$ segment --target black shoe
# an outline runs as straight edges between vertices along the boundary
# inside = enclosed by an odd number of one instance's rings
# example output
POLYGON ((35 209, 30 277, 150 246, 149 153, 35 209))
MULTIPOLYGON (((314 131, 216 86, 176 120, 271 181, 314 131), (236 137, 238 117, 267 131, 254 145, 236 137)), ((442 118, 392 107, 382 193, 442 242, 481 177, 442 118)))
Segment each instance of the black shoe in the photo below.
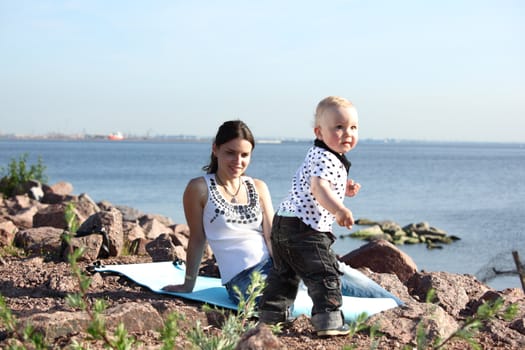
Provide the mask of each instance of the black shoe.
POLYGON ((320 337, 339 336, 342 335, 347 335, 351 332, 350 328, 347 324, 343 324, 343 325, 337 328, 333 329, 318 330, 316 334, 320 337))

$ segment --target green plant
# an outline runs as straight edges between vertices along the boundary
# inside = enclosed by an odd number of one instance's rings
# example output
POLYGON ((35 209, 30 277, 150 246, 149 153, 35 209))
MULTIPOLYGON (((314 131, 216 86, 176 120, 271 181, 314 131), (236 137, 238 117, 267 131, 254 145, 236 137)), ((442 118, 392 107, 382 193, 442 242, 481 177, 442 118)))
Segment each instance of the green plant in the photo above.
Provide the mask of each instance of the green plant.
MULTIPOLYGON (((455 339, 461 339, 468 343, 474 349, 481 349, 481 345, 474 339, 476 335, 482 327, 490 321, 498 317, 501 317, 506 320, 510 320, 516 316, 518 309, 517 304, 512 304, 503 310, 504 302, 502 298, 499 298, 494 301, 487 301, 482 304, 473 316, 468 317, 460 327, 445 339, 438 337, 434 339, 430 339, 422 321, 419 323, 416 330, 416 346, 418 350, 429 349, 436 350, 444 348, 446 344, 455 339)), ((429 303, 435 299, 435 291, 432 289, 427 293, 426 302, 429 303)), ((410 347, 404 347, 407 349, 410 347)))
POLYGON ((0 169, 0 176, 3 176, 0 180, 0 191, 7 197, 11 196, 19 191, 24 184, 26 182, 30 180, 36 180, 42 183, 47 183, 47 177, 45 171, 46 167, 43 163, 41 158, 39 156, 37 163, 28 166, 27 162, 28 154, 24 153, 18 159, 12 158, 6 170, 3 166, 0 169))
POLYGON ((473 316, 467 318, 460 328, 453 333, 447 338, 437 343, 432 349, 440 349, 444 347, 446 343, 455 338, 463 339, 475 349, 481 349, 480 345, 474 338, 482 326, 483 326, 488 322, 498 317, 501 317, 507 321, 513 319, 516 315, 518 310, 517 305, 513 304, 509 305, 506 309, 503 310, 503 298, 499 298, 494 301, 490 301, 484 302, 473 316))
MULTIPOLYGON (((129 335, 123 324, 119 323, 113 333, 108 332, 103 314, 107 306, 103 300, 97 299, 92 301, 86 296, 92 280, 84 274, 77 263, 84 251, 83 247, 69 251, 68 258, 72 271, 78 282, 78 292, 66 295, 66 300, 69 306, 85 311, 89 316, 91 320, 86 330, 89 336, 87 340, 98 340, 103 342, 105 348, 120 350, 129 350, 142 345, 129 335)), ((20 325, 8 307, 4 297, 0 293, 0 325, 8 338, 7 342, 8 348, 20 350, 29 349, 49 349, 53 346, 45 343, 45 337, 30 324, 21 329, 20 325)), ((177 321, 183 317, 173 313, 168 316, 160 332, 163 343, 162 350, 174 349, 175 345, 175 338, 178 334, 177 321)), ((74 203, 68 203, 65 210, 65 216, 67 228, 61 237, 69 247, 74 233, 79 227, 78 219, 75 213, 74 203)), ((89 346, 74 340, 71 345, 71 349, 80 350, 89 349, 89 346)))
MULTIPOLYGON (((70 251, 68 255, 68 260, 71 266, 71 269, 78 282, 79 292, 66 295, 66 300, 71 307, 87 312, 91 320, 88 326, 87 331, 92 340, 102 340, 107 348, 113 349, 124 350, 131 349, 136 344, 136 340, 128 334, 122 323, 118 324, 113 334, 108 333, 104 316, 103 315, 107 307, 106 303, 102 300, 96 299, 92 303, 87 296, 88 291, 91 283, 91 279, 83 273, 78 264, 78 260, 85 251, 82 247, 70 251)), ((65 219, 67 224, 67 228, 62 237, 70 248, 70 245, 73 233, 77 231, 79 225, 75 210, 74 204, 70 201, 65 208, 65 219)), ((73 348, 78 349, 83 349, 83 345, 74 341, 73 348)))
POLYGON ((163 329, 160 330, 162 345, 161 350, 170 350, 174 349, 176 344, 175 341, 176 337, 179 335, 178 328, 178 321, 183 318, 183 317, 175 313, 170 313, 165 320, 163 329))
POLYGON ((221 335, 207 335, 204 331, 201 324, 197 320, 197 327, 188 334, 189 339, 196 349, 215 349, 220 350, 235 349, 240 337, 248 330, 255 327, 256 323, 255 318, 255 309, 258 297, 262 294, 262 290, 264 289, 265 283, 260 273, 254 272, 251 276, 251 283, 247 290, 248 299, 245 297, 235 285, 234 289, 240 300, 236 314, 232 312, 226 314, 223 310, 213 309, 206 305, 204 310, 218 312, 226 317, 221 329, 221 335))
MULTIPOLYGON (((378 325, 369 326, 365 323, 368 318, 368 313, 362 313, 358 315, 355 321, 349 323, 350 331, 348 337, 351 338, 357 333, 362 331, 369 330, 369 335, 371 340, 371 344, 370 349, 376 349, 378 340, 381 335, 378 331, 378 325)), ((353 345, 345 345, 342 350, 352 350, 358 348, 353 345)))
POLYGON ((21 331, 17 321, 8 307, 4 297, 0 293, 0 315, 1 325, 5 328, 8 338, 7 343, 9 347, 7 348, 21 350, 26 348, 23 344, 31 344, 29 348, 41 350, 49 348, 49 347, 45 342, 44 336, 39 332, 34 329, 32 325, 28 324, 21 331))
POLYGON ((21 249, 11 244, 4 246, 0 247, 0 258, 5 256, 9 256, 22 257, 25 255, 25 252, 21 249))

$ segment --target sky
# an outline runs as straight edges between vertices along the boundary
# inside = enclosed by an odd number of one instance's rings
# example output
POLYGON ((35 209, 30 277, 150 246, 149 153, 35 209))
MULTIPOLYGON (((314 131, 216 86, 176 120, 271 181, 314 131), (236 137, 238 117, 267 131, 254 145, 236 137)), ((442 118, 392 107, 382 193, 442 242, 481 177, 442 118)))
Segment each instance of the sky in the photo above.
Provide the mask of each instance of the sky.
POLYGON ((0 0, 0 134, 36 135, 51 133, 80 134, 107 134, 118 131, 128 135, 148 136, 169 135, 214 136, 219 125, 226 120, 243 119, 257 138, 313 139, 313 113, 318 102, 328 95, 340 95, 352 101, 359 112, 360 139, 393 139, 451 141, 525 142, 525 2, 518 0, 396 0, 257 1, 101 0, 0 0))

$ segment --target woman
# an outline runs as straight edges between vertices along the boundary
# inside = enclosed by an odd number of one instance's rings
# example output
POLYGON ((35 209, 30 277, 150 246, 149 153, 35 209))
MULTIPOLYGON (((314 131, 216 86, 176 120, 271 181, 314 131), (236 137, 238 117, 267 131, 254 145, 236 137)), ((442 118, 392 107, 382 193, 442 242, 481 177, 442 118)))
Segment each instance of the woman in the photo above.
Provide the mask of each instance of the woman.
MULTIPOLYGON (((252 152, 255 146, 254 137, 246 124, 238 119, 222 123, 213 142, 210 163, 203 168, 207 174, 190 180, 183 195, 183 204, 187 223, 190 230, 190 235, 187 249, 186 272, 184 284, 164 286, 165 291, 188 293, 193 291, 206 242, 208 241, 217 261, 222 281, 226 288, 231 299, 238 304, 239 298, 233 287, 236 285, 244 296, 251 281, 251 273, 257 270, 265 280, 272 266, 270 235, 274 211, 269 190, 264 182, 244 175, 250 163, 252 152)), ((343 295, 362 297, 392 297, 401 306, 401 301, 362 273, 340 262, 342 291, 343 295)))
POLYGON ((194 287, 206 242, 208 241, 218 264, 222 282, 225 286, 232 300, 238 303, 239 299, 232 286, 237 285, 244 295, 251 281, 249 276, 256 270, 265 278, 272 267, 270 245, 271 223, 274 213, 269 190, 264 182, 244 175, 250 163, 252 152, 255 146, 253 135, 245 123, 239 120, 232 120, 221 125, 213 143, 210 163, 202 169, 208 173, 206 175, 190 180, 183 195, 183 204, 190 235, 187 251, 186 272, 184 284, 164 286, 163 290, 175 292, 191 292, 194 287))

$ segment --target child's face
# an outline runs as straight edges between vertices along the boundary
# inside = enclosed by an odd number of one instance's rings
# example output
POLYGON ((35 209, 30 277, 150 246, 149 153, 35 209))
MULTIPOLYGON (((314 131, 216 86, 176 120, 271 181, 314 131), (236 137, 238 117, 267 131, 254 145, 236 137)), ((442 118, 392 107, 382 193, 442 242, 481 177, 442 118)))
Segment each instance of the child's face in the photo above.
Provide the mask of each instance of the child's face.
POLYGON ((355 147, 358 141, 358 117, 356 109, 353 107, 333 107, 328 109, 322 114, 318 124, 314 129, 316 137, 324 142, 332 150, 341 154, 349 151, 355 147))

